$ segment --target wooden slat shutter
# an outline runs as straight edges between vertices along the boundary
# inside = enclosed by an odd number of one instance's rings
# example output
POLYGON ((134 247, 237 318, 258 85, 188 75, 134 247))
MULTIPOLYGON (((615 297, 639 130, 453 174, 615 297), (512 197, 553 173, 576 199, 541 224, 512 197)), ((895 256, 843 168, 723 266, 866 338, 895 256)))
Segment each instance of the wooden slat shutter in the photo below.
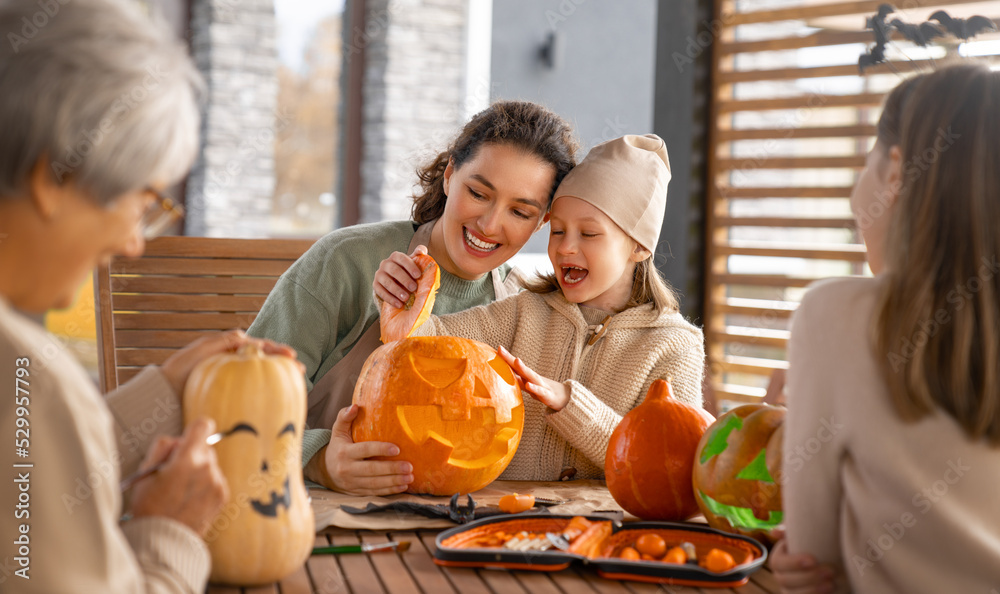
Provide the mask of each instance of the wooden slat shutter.
MULTIPOLYGON (((872 33, 864 30, 866 17, 876 14, 881 1, 831 2, 800 0, 716 0, 709 132, 707 202, 705 324, 711 384, 718 400, 754 401, 763 396, 772 370, 786 367, 786 349, 791 315, 809 284, 819 278, 869 274, 860 234, 856 231, 849 204, 851 189, 873 141, 882 98, 906 75, 928 69, 964 53, 1000 54, 996 35, 978 36, 966 47, 949 37, 950 44, 921 49, 894 33, 887 53, 891 63, 874 66, 858 76, 857 59, 873 41, 872 33)), ((889 17, 919 24, 940 7, 958 18, 980 13, 995 20, 1000 16, 1000 2, 957 0, 897 1, 902 11, 889 17)))

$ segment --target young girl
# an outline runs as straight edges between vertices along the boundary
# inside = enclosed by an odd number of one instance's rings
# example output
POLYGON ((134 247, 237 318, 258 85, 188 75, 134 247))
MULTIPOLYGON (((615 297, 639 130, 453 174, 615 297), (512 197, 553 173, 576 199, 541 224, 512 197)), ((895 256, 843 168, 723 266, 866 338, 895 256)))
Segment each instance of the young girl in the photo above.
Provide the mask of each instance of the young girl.
POLYGON ((290 344, 305 365, 309 392, 308 426, 302 443, 306 477, 334 490, 355 494, 387 494, 405 490, 410 464, 366 460, 371 456, 392 455, 392 444, 357 444, 329 431, 339 410, 349 405, 360 368, 379 343, 378 308, 372 303, 371 286, 380 262, 396 250, 408 252, 423 243, 441 266, 441 286, 433 310, 440 315, 486 304, 520 290, 520 279, 507 262, 543 224, 554 189, 575 163, 576 144, 570 127, 561 117, 531 102, 499 101, 472 118, 450 146, 419 171, 420 190, 414 198, 413 220, 381 222, 338 229, 323 237, 284 274, 270 294, 247 334, 290 344))
POLYGON ((865 241, 874 277, 825 281, 811 289, 795 314, 791 338, 784 454, 784 500, 787 540, 776 547, 773 567, 786 591, 831 591, 833 573, 844 573, 854 592, 991 592, 1000 587, 1000 380, 1000 106, 1000 74, 980 65, 961 65, 908 79, 889 94, 879 123, 877 139, 850 200, 865 241))
MULTIPOLYGON (((679 315, 677 300, 653 267, 652 259, 664 214, 667 184, 670 177, 666 148, 660 137, 630 135, 596 146, 559 186, 550 213, 551 233, 547 252, 556 273, 527 286, 529 290, 495 303, 450 315, 430 318, 417 332, 422 335, 451 335, 479 340, 505 350, 501 353, 525 383, 525 425, 517 453, 501 478, 517 480, 557 480, 564 471, 578 478, 602 478, 607 442, 622 416, 641 402, 654 379, 671 378, 678 399, 700 407, 704 352, 702 332, 679 315)), ((408 297, 397 282, 376 283, 376 294, 385 299, 393 295, 408 297)), ((400 254, 384 263, 379 278, 388 279, 401 261, 400 254)))

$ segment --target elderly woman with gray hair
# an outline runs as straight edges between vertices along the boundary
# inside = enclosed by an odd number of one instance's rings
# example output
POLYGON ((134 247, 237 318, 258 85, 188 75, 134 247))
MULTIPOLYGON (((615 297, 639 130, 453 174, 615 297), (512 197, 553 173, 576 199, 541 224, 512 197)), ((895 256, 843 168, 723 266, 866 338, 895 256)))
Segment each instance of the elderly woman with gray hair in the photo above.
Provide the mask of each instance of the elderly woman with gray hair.
MULTIPOLYGON (((194 364, 209 355, 236 348, 249 339, 240 332, 224 333, 195 342, 159 367, 150 367, 118 391, 102 399, 83 370, 54 339, 24 314, 67 306, 89 270, 114 255, 138 256, 146 239, 179 213, 160 190, 186 173, 197 150, 199 78, 184 49, 165 27, 150 22, 127 0, 77 0, 50 4, 52 15, 39 3, 22 0, 0 0, 0 139, 0 381, 7 389, 0 401, 0 427, 6 443, 0 450, 4 486, 0 491, 0 582, 18 592, 202 592, 211 562, 202 538, 227 496, 227 487, 206 439, 215 429, 208 419, 195 422, 181 435, 180 392, 194 364), (123 509, 119 478, 140 466, 163 465, 133 488, 130 510, 123 509), (131 519, 119 523, 124 510, 131 519)), ((289 348, 262 340, 267 351, 294 356, 289 348)))

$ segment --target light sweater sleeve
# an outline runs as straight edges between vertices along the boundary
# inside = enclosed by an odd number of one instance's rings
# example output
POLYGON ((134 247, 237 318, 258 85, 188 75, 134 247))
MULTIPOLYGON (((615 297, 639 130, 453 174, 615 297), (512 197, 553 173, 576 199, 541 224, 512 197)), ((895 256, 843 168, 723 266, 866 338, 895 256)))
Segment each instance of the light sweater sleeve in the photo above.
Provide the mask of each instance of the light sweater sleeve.
POLYGON ((531 294, 522 292, 516 295, 485 305, 475 307, 461 312, 439 316, 433 315, 414 332, 414 336, 454 336, 483 342, 494 348, 501 346, 509 350, 513 342, 518 327, 519 305, 522 299, 530 298, 531 294))
POLYGON ((106 402, 115 421, 115 437, 121 460, 120 467, 123 476, 127 476, 136 470, 158 436, 179 436, 183 431, 183 415, 180 396, 176 394, 161 371, 157 366, 148 366, 128 382, 106 396, 106 402))
MULTIPOLYGON (((5 586, 27 594, 61 592, 99 592, 111 594, 193 594, 203 592, 210 570, 209 550, 195 532, 174 520, 161 517, 133 521, 120 528, 118 522, 122 513, 118 462, 120 455, 114 446, 112 421, 99 395, 87 384, 84 373, 65 373, 55 364, 47 368, 33 369, 31 388, 31 415, 33 432, 31 436, 30 515, 21 520, 30 526, 30 580, 8 574, 5 586), (54 373, 64 376, 52 380, 54 373)), ((0 556, 13 560, 13 535, 5 533, 4 544, 0 544, 0 556)), ((43 356, 35 352, 32 362, 43 361, 43 356)), ((6 424, 5 411, 0 410, 0 420, 6 424)), ((6 494, 0 500, 6 505, 6 494)))
MULTIPOLYGON (((607 401, 576 380, 567 380, 563 383, 570 389, 570 401, 561 411, 549 411, 545 419, 569 444, 580 451, 596 466, 603 468, 608 444, 611 436, 623 416, 605 402, 607 401)), ((671 333, 670 347, 666 349, 649 374, 642 380, 640 389, 635 392, 629 411, 642 402, 649 388, 656 379, 670 378, 675 397, 686 403, 700 408, 702 404, 701 389, 704 366, 704 344, 700 334, 683 330, 671 333)), ((608 395, 610 400, 618 395, 608 395)))
POLYGON ((840 460, 844 453, 844 431, 830 431, 829 427, 836 426, 835 408, 836 400, 830 388, 838 383, 837 375, 844 371, 829 363, 837 360, 836 349, 843 348, 834 337, 835 329, 823 328, 821 316, 825 310, 820 295, 814 290, 807 295, 793 317, 789 350, 789 369, 786 389, 788 408, 784 429, 782 490, 785 526, 789 553, 810 553, 821 563, 842 564, 839 542, 842 487, 839 471, 840 460))

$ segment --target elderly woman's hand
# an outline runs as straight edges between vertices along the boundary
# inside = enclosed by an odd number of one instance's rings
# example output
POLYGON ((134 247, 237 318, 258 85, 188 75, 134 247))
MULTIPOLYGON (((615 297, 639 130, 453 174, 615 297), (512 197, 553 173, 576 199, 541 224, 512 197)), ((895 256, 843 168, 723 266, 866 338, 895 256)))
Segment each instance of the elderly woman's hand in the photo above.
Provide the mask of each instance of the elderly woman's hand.
POLYGON ((358 406, 353 404, 340 411, 334 424, 330 443, 314 456, 305 469, 307 477, 335 491, 356 495, 389 495, 405 491, 413 480, 412 465, 404 461, 373 460, 369 459, 378 456, 394 456, 399 454, 399 448, 394 444, 383 442, 372 442, 354 443, 350 431, 351 424, 358 414, 358 406))
MULTIPOLYGON (((231 330, 196 340, 167 359, 161 366, 161 370, 177 394, 181 394, 191 372, 198 363, 213 355, 225 352, 234 352, 244 345, 251 341, 257 342, 265 353, 296 358, 296 353, 291 347, 268 340, 251 338, 242 330, 231 330)), ((305 373, 305 367, 299 362, 300 369, 305 373)))
POLYGON ((410 255, 399 252, 394 252, 381 262, 373 281, 373 290, 377 297, 398 309, 402 309, 411 295, 417 288, 417 280, 422 276, 422 270, 412 259, 419 254, 427 254, 427 248, 419 244, 410 255))
POLYGON ((140 468, 145 469, 160 463, 165 463, 158 471, 137 483, 134 489, 131 511, 133 517, 156 516, 171 518, 187 526, 203 537, 211 523, 228 499, 227 483, 219 468, 214 450, 206 442, 207 437, 216 431, 214 422, 207 419, 200 419, 189 425, 182 438, 161 436, 150 451, 140 468))

